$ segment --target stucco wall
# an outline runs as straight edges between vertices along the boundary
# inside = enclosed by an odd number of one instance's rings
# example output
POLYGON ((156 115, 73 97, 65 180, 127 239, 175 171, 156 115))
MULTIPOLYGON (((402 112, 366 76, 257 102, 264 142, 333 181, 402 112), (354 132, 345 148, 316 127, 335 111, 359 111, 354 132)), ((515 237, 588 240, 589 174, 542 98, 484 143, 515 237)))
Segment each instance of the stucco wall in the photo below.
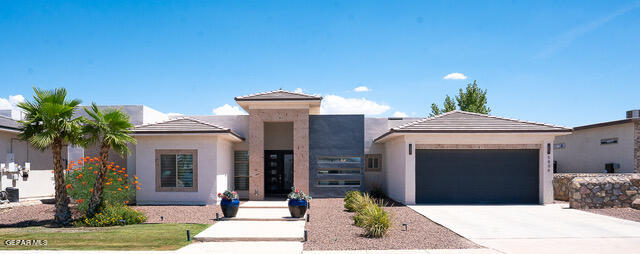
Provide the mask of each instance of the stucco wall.
POLYGON ((226 190, 233 190, 233 152, 232 143, 227 141, 221 140, 217 144, 217 174, 216 178, 217 192, 218 193, 224 192, 226 190))
POLYGON ((409 134, 391 139, 385 143, 385 160, 384 165, 388 172, 384 175, 387 177, 385 188, 389 196, 395 199, 402 197, 402 199, 396 199, 406 204, 415 204, 415 188, 416 184, 415 173, 415 150, 410 155, 407 150, 410 143, 414 149, 422 144, 427 144, 431 145, 435 144, 454 145, 466 144, 473 145, 486 145, 489 147, 499 147, 499 145, 510 144, 521 145, 534 144, 541 147, 539 154, 540 180, 539 184, 540 198, 541 203, 549 203, 553 202, 553 191, 552 182, 553 176, 552 169, 553 153, 546 154, 546 144, 553 142, 554 134, 534 134, 409 134), (401 150, 404 154, 393 154, 399 152, 401 150))
POLYGON ((264 150, 293 150, 293 122, 264 122, 264 150))
POLYGON ((346 191, 353 190, 363 190, 364 184, 364 153, 363 149, 364 143, 364 115, 310 115, 309 120, 309 183, 311 195, 315 197, 343 197, 346 191), (361 163, 318 163, 317 161, 319 156, 352 156, 361 158, 361 163), (360 174, 318 175, 318 168, 360 168, 360 174), (338 187, 322 186, 318 185, 318 180, 357 180, 361 182, 360 186, 338 187))
POLYGON ((406 176, 407 171, 406 168, 406 164, 407 156, 405 156, 408 150, 404 138, 397 138, 384 143, 384 147, 385 151, 383 157, 383 164, 384 168, 383 171, 385 179, 383 186, 384 192, 392 199, 404 203, 406 202, 405 194, 406 176))
POLYGON ((620 163, 620 169, 616 170, 616 173, 630 173, 634 172, 634 123, 628 123, 616 125, 580 130, 575 130, 571 135, 562 136, 556 137, 555 144, 565 143, 565 149, 554 149, 554 156, 557 163, 558 173, 600 173, 605 172, 605 163, 620 163), (613 144, 601 145, 600 140, 604 138, 613 138, 618 137, 618 144, 613 144))
MULTIPOLYGON (((217 200, 218 165, 228 165, 228 162, 222 162, 218 163, 219 158, 223 157, 228 151, 230 145, 218 146, 217 142, 229 142, 213 135, 163 135, 161 136, 137 136, 136 157, 136 169, 142 189, 137 191, 137 201, 141 204, 215 204, 217 200), (156 192, 156 186, 155 149, 198 149, 198 188, 197 192, 156 192), (219 147, 221 147, 220 155, 218 157, 219 147)), ((227 155, 229 159, 231 161, 231 155, 227 155)), ((224 174, 224 168, 221 173, 224 174)))
MULTIPOLYGON (((51 173, 53 163, 51 150, 42 151, 35 149, 26 142, 16 139, 18 134, 0 131, 0 163, 7 163, 7 153, 12 152, 12 143, 13 145, 14 161, 18 164, 24 166, 24 162, 31 162, 31 172, 27 181, 23 181, 21 177, 16 183, 16 187, 19 188, 21 199, 27 198, 46 197, 54 196, 54 190, 53 173, 51 173)), ((3 188, 13 187, 12 180, 7 179, 6 176, 1 176, 3 188)), ((63 159, 67 156, 63 154, 63 159)))

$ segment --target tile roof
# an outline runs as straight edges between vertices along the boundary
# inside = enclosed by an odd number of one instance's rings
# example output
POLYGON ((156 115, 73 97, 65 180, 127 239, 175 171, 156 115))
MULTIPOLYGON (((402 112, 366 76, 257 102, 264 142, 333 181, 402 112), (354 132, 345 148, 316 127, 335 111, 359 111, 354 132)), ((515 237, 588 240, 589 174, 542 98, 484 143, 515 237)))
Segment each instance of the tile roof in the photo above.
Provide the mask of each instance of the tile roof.
POLYGON ((278 90, 272 91, 253 94, 242 96, 235 97, 235 101, 249 101, 282 100, 320 100, 323 98, 320 96, 312 95, 301 93, 288 91, 280 89, 278 90))
POLYGON ((166 121, 155 123, 140 125, 135 127, 134 132, 136 134, 175 134, 198 133, 228 133, 242 140, 245 138, 227 128, 184 116, 181 118, 173 119, 166 121))
POLYGON ((20 127, 20 123, 17 121, 11 118, 3 116, 0 116, 0 128, 6 129, 14 131, 19 131, 20 127))
POLYGON ((386 133, 376 139, 376 141, 392 133, 481 133, 520 132, 571 132, 570 128, 552 125, 512 119, 456 110, 432 117, 419 120, 392 128, 386 133))

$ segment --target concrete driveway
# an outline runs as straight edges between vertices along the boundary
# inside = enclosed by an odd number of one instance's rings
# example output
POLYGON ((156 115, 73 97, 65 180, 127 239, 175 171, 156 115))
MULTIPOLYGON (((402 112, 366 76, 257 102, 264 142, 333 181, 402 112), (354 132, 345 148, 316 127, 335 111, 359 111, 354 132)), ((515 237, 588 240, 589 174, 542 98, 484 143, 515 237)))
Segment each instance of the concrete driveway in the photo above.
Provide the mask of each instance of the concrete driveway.
POLYGON ((415 205, 410 207, 422 215, 483 246, 507 253, 640 253, 640 223, 581 211, 568 208, 564 205, 468 206, 415 205))

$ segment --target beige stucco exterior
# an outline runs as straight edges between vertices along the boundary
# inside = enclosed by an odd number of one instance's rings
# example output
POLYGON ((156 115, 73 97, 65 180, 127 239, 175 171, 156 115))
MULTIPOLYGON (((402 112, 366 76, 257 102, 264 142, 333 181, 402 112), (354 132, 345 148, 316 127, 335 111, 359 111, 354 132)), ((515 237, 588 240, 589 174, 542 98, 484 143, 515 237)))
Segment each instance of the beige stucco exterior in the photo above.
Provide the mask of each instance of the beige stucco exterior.
POLYGON ((570 135, 556 137, 555 144, 564 144, 564 148, 554 150, 554 156, 557 163, 557 168, 559 173, 600 173, 605 172, 605 163, 620 163, 620 168, 616 170, 616 173, 633 173, 636 166, 634 163, 634 122, 628 122, 628 123, 576 130, 570 135), (606 138, 618 138, 618 144, 600 144, 600 140, 606 138))
MULTIPOLYGON (((41 151, 32 147, 28 143, 17 138, 17 132, 11 131, 4 131, 0 130, 0 163, 7 163, 7 154, 13 152, 14 156, 14 162, 23 166, 25 162, 29 162, 31 171, 27 180, 25 181, 21 178, 16 181, 16 187, 19 188, 21 199, 26 198, 50 197, 54 195, 54 186, 53 173, 51 172, 53 163, 52 154, 50 150, 41 151)), ((1 176, 2 184, 3 188, 9 187, 13 187, 13 181, 5 177, 7 176, 1 176)))
POLYGON ((405 134, 398 133, 392 135, 384 140, 384 151, 385 182, 384 186, 385 190, 391 198, 406 204, 415 204, 415 188, 416 184, 415 173, 415 149, 539 149, 539 179, 539 198, 541 204, 553 203, 553 190, 552 185, 553 173, 552 169, 553 153, 547 154, 546 149, 547 145, 552 143, 556 135, 563 135, 563 133, 458 133, 405 134), (409 155, 409 144, 411 144, 413 151, 409 155))
POLYGON ((226 190, 232 185, 233 167, 232 163, 233 153, 232 147, 234 140, 226 137, 226 134, 180 134, 166 135, 136 135, 137 143, 135 150, 137 175, 142 186, 137 192, 137 203, 142 204, 214 204, 218 201, 217 193, 226 190), (191 192, 178 192, 156 191, 156 149, 194 149, 198 151, 197 162, 197 191, 191 192))

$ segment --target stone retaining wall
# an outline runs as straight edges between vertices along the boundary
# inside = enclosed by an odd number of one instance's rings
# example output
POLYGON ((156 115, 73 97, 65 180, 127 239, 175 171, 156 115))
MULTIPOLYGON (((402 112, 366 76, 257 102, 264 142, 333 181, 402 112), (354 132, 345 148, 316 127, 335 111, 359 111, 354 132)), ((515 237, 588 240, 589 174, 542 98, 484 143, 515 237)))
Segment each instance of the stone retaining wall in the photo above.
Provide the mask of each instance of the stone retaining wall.
POLYGON ((629 176, 633 174, 622 174, 624 173, 617 174, 595 173, 555 173, 554 176, 553 181, 554 199, 562 201, 569 201, 570 197, 570 185, 572 180, 577 177, 595 177, 618 176, 629 176))
POLYGON ((569 199, 570 207, 575 209, 598 208, 621 207, 630 207, 632 202, 640 196, 639 192, 640 188, 640 174, 600 174, 597 176, 577 176, 572 179, 569 188, 569 199))

